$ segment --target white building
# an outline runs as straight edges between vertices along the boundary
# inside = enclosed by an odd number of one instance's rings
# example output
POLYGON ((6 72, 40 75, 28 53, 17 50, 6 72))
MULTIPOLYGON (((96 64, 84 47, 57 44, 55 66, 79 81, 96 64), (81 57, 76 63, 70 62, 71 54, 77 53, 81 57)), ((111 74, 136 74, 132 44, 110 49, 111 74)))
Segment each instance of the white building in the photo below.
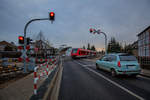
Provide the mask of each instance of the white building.
POLYGON ((150 26, 148 27, 142 31, 142 32, 137 35, 138 37, 138 56, 141 57, 150 57, 150 26))

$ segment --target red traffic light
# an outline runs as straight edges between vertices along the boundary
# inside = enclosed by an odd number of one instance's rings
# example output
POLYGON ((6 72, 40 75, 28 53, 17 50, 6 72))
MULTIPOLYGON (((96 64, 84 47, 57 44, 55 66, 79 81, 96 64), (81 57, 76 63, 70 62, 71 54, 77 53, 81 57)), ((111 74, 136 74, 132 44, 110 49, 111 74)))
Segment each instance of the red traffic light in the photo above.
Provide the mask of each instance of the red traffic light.
POLYGON ((91 27, 90 30, 89 30, 91 34, 93 31, 93 29, 91 27))
POLYGON ((54 12, 50 12, 50 16, 54 16, 54 12))
POLYGON ((49 15, 50 20, 54 21, 55 19, 55 13, 54 12, 50 12, 49 15))
POLYGON ((18 39, 18 43, 20 44, 24 44, 24 37, 23 36, 19 36, 18 39))
POLYGON ((19 36, 18 39, 20 40, 24 40, 24 37, 23 36, 19 36))

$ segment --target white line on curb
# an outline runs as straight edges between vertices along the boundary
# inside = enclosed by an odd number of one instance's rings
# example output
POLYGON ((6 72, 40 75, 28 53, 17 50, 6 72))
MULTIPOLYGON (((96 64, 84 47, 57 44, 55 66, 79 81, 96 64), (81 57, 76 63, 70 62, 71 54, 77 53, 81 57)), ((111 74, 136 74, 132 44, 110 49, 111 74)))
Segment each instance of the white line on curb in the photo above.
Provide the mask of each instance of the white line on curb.
POLYGON ((113 81, 101 74, 91 69, 92 68, 84 67, 86 66, 76 61, 73 61, 80 65, 84 68, 92 72, 106 80, 120 88, 125 91, 134 96, 140 100, 145 100, 143 97, 139 96, 131 91, 122 86, 117 83, 113 81))

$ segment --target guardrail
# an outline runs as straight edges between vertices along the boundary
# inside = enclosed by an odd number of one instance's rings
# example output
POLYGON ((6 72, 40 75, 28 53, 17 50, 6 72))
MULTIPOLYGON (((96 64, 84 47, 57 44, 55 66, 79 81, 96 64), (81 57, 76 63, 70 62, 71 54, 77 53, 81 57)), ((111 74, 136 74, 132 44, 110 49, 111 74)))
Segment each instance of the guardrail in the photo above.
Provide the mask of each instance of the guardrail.
POLYGON ((34 95, 37 95, 37 88, 38 90, 37 85, 37 81, 44 77, 48 78, 48 77, 54 70, 57 66, 59 59, 59 57, 55 57, 57 58, 46 60, 48 61, 44 63, 39 65, 34 68, 34 95), (42 68, 41 70, 39 69, 42 68), (39 74, 38 72, 39 70, 39 74))

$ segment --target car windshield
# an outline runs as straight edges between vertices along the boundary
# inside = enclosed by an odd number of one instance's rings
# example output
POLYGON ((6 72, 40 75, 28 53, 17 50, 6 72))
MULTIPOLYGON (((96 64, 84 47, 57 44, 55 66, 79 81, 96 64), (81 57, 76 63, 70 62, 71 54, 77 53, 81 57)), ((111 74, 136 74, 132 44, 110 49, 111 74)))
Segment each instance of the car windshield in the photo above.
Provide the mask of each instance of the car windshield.
POLYGON ((131 55, 121 55, 119 56, 120 60, 121 61, 137 61, 136 57, 131 55))
POLYGON ((79 49, 73 49, 72 53, 77 53, 77 50, 79 49))

